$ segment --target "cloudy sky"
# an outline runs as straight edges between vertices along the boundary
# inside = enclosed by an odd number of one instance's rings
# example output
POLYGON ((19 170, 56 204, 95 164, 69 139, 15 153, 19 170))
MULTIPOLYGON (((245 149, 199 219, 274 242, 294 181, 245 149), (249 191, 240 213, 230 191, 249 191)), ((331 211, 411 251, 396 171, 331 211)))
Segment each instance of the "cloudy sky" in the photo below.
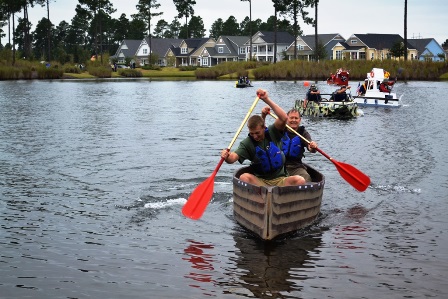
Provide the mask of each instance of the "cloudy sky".
MULTIPOLYGON (((352 34, 363 33, 385 33, 398 34, 404 37, 404 0, 376 0, 371 2, 355 0, 320 0, 318 9, 319 14, 318 33, 340 33, 347 40, 352 34)), ((408 9, 407 34, 408 38, 434 38, 441 44, 448 39, 448 0, 408 0, 408 9)), ((221 18, 225 21, 232 14, 240 23, 249 13, 249 2, 243 2, 239 0, 197 0, 194 8, 195 14, 203 19, 207 36, 212 24, 216 19, 221 18)), ((60 21, 64 20, 70 23, 74 15, 78 0, 50 0, 50 18, 53 23, 58 25, 60 21)), ((274 12, 272 0, 252 0, 252 19, 260 19, 265 22, 274 12)), ((112 16, 117 18, 124 12, 130 20, 130 15, 136 13, 136 5, 139 0, 110 0, 117 12, 112 16)), ((177 12, 172 0, 157 0, 161 5, 157 12, 163 12, 162 16, 154 18, 154 25, 161 17, 168 22, 172 21, 177 12)), ((31 22, 35 26, 42 17, 46 17, 46 8, 36 6, 30 9, 29 14, 31 22)), ((314 28, 301 22, 301 27, 305 35, 314 34, 314 28)), ((310 14, 314 15, 314 10, 310 14)))

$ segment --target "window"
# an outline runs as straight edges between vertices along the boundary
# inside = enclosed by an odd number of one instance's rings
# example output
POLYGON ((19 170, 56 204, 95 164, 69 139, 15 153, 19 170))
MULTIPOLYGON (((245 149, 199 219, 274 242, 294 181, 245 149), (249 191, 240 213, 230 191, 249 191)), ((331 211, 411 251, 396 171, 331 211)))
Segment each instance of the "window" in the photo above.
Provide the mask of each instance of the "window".
POLYGON ((353 39, 349 42, 351 42, 351 44, 357 44, 357 40, 355 39, 353 39))
POLYGON ((148 54, 148 49, 143 49, 143 54, 146 55, 148 54))
POLYGON ((299 44, 297 46, 298 51, 299 50, 304 50, 304 46, 299 44))
POLYGON ((256 53, 257 51, 257 46, 253 46, 253 52, 256 53))
POLYGON ((206 65, 208 66, 208 57, 203 57, 202 60, 202 64, 203 66, 206 65))
POLYGON ((223 52, 223 47, 218 47, 218 53, 223 53, 224 51, 223 52))
POLYGON ((239 53, 241 54, 245 54, 246 52, 246 48, 242 47, 241 46, 239 53))
POLYGON ((341 60, 342 58, 342 51, 338 50, 336 52, 336 60, 341 60))
POLYGON ((268 52, 272 52, 272 47, 270 44, 268 47, 268 52))
POLYGON ((181 47, 181 54, 187 54, 188 52, 188 48, 187 47, 183 47, 182 49, 181 47))

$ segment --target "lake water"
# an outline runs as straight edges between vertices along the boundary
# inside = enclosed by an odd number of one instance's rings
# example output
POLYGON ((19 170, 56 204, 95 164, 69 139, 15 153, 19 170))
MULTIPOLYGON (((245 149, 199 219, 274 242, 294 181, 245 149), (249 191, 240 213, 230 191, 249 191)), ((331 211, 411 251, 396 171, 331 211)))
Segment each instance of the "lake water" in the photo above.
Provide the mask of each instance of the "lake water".
MULTIPOLYGON (((0 298, 376 298, 447 298, 446 276, 448 272, 448 162, 447 151, 448 82, 397 82, 394 91, 403 97, 404 106, 397 109, 363 108, 364 116, 354 120, 304 119, 303 123, 324 152, 339 161, 350 164, 370 176, 372 184, 365 192, 359 193, 341 177, 333 164, 319 153, 306 155, 305 161, 322 171, 326 177, 321 216, 316 224, 293 237, 271 243, 263 243, 248 235, 233 219, 231 177, 239 165, 222 165, 215 179, 214 196, 202 218, 197 221, 185 218, 180 211, 187 198, 197 185, 210 176, 218 163, 220 150, 228 146, 254 99, 256 87, 267 89, 273 99, 285 109, 292 108, 295 99, 303 97, 306 90, 302 82, 253 82, 255 88, 237 89, 231 81, 152 81, 144 80, 63 81, 0 81, 0 298)), ((234 146, 248 133, 245 127, 234 146)), ((254 110, 259 113, 264 104, 260 102, 254 110)), ((332 90, 319 81, 322 90, 332 90)))

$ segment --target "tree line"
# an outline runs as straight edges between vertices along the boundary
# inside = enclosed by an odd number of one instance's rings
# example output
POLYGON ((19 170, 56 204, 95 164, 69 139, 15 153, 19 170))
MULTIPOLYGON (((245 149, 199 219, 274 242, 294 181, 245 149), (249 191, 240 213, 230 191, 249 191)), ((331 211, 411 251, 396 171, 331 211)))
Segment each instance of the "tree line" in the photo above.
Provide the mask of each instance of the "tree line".
MULTIPOLYGON (((75 14, 69 23, 62 21, 56 25, 51 22, 51 9, 52 3, 64 0, 0 0, 0 61, 11 61, 13 65, 17 58, 29 60, 54 60, 64 63, 68 62, 83 63, 93 55, 104 53, 114 54, 121 42, 125 39, 141 40, 148 36, 151 42, 151 38, 204 38, 206 30, 202 18, 194 13, 195 0, 173 0, 178 14, 173 20, 166 20, 162 18, 161 6, 157 0, 139 0, 136 6, 136 13, 129 17, 122 13, 117 19, 110 16, 116 12, 111 0, 78 0, 75 10, 75 14), (33 32, 29 16, 30 8, 39 5, 47 8, 47 16, 38 21, 33 32), (155 17, 161 17, 155 25, 151 24, 155 17)), ((300 20, 307 24, 317 24, 317 8, 318 0, 272 0, 273 6, 273 15, 264 21, 258 18, 252 19, 251 9, 252 5, 252 0, 240 0, 249 4, 247 8, 249 15, 240 22, 233 16, 229 16, 226 20, 219 18, 214 21, 209 30, 210 36, 216 38, 221 35, 244 36, 249 36, 258 31, 286 31, 297 37, 303 33, 299 24, 300 20), (316 13, 315 18, 308 17, 307 7, 315 8, 316 13)))

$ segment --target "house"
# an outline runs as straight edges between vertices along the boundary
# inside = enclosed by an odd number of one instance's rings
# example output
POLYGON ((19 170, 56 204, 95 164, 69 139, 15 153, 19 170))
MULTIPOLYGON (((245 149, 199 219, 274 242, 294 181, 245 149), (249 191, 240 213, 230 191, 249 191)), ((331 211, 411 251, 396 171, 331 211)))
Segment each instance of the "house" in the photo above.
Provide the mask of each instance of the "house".
MULTIPOLYGON (((381 34, 369 33, 367 34, 354 34, 344 42, 342 42, 335 46, 333 51, 334 57, 338 56, 336 52, 341 50, 342 57, 343 59, 356 60, 391 59, 390 50, 396 43, 404 43, 404 39, 398 34, 381 34)), ((416 59, 417 55, 417 50, 408 42, 407 48, 408 50, 408 59, 416 59)))
POLYGON ((245 60, 245 49, 244 44, 249 40, 249 36, 221 36, 218 37, 214 46, 212 47, 205 47, 200 55, 200 65, 204 67, 208 67, 216 65, 223 62, 232 61, 241 61, 245 60))
POLYGON ((149 64, 149 56, 151 52, 157 60, 157 65, 162 66, 168 66, 169 64, 166 58, 166 55, 171 46, 175 47, 179 47, 183 39, 165 38, 153 38, 145 37, 141 42, 136 52, 135 56, 136 62, 143 66, 144 65, 149 64), (150 53, 150 46, 152 50, 150 53))
POLYGON ((117 63, 120 64, 126 64, 126 58, 134 58, 140 45, 142 41, 140 40, 123 40, 119 47, 114 55, 109 58, 113 59, 117 59, 117 63))
MULTIPOLYGON (((276 54, 276 60, 279 61, 283 60, 283 52, 285 52, 294 40, 294 36, 287 32, 277 32, 275 37, 275 32, 263 31, 259 31, 252 36, 252 55, 254 59, 258 61, 274 62, 274 51, 276 54), (275 40, 276 38, 277 46, 274 50, 275 44, 275 40)), ((246 60, 250 60, 250 53, 249 49, 250 45, 250 39, 242 46, 246 48, 246 60)))
POLYGON ((174 60, 174 66, 178 67, 181 66, 198 66, 201 64, 200 57, 201 54, 206 47, 213 47, 216 43, 213 38, 193 38, 189 39, 185 39, 180 43, 179 47, 171 47, 168 51, 166 55, 166 59, 174 60))
MULTIPOLYGON (((293 42, 287 49, 286 54, 289 60, 294 60, 294 48, 296 44, 297 50, 297 58, 304 60, 314 60, 315 44, 315 35, 304 35, 297 37, 297 42, 293 42)), ((324 46, 327 55, 326 59, 333 59, 333 47, 339 42, 343 42, 346 40, 339 34, 334 33, 332 34, 318 34, 318 42, 324 46)))
POLYGON ((418 55, 416 59, 423 61, 445 61, 446 57, 445 51, 439 43, 435 39, 431 38, 425 38, 421 39, 408 39, 408 42, 416 48, 418 52, 418 55))

